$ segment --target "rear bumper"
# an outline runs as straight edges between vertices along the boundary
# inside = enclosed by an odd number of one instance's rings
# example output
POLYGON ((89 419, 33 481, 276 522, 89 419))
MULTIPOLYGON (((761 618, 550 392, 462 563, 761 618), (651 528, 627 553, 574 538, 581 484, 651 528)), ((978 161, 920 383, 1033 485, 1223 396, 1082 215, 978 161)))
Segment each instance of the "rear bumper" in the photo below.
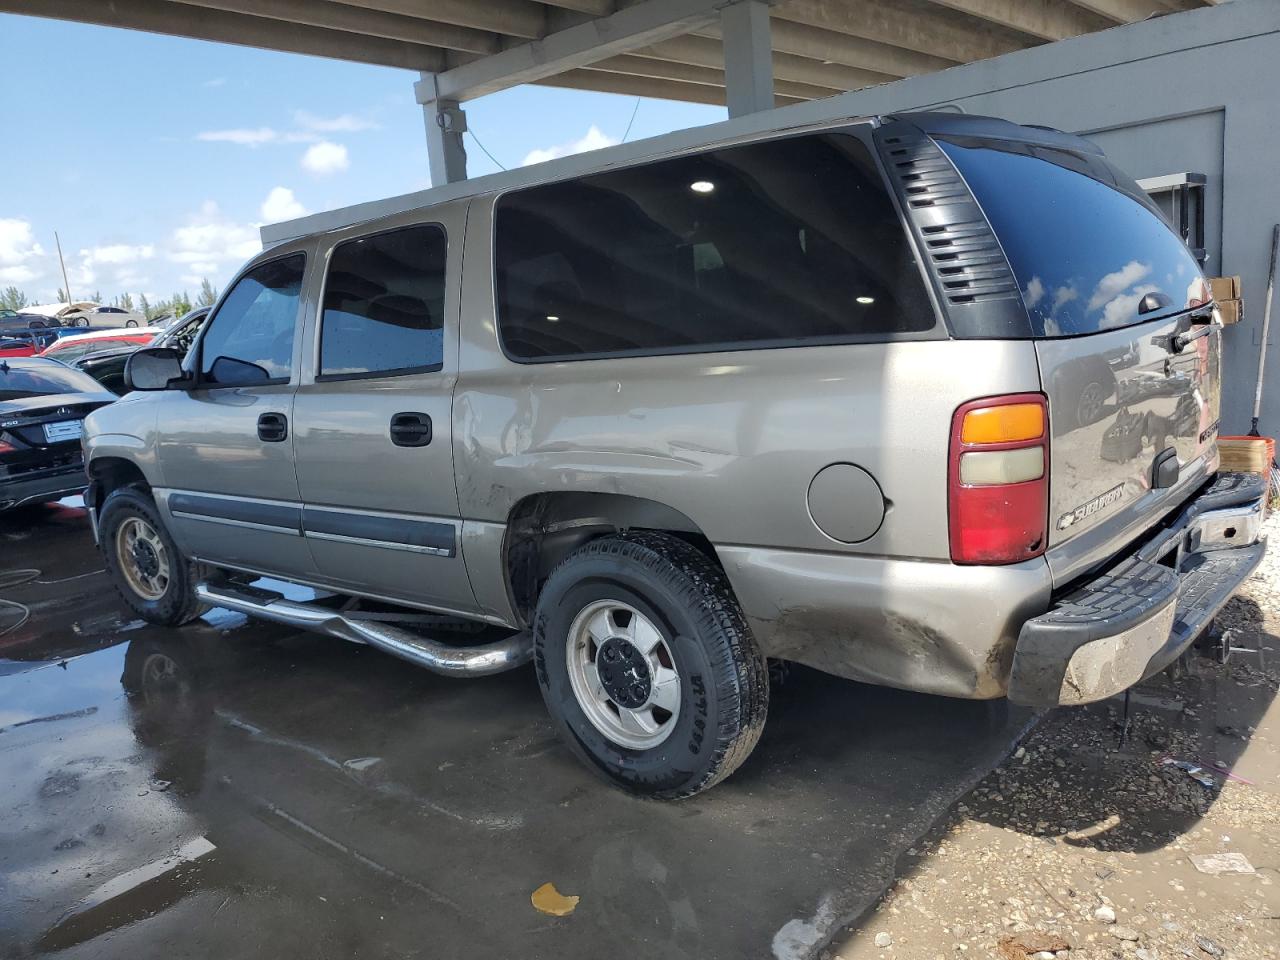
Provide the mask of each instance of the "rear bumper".
POLYGON ((25 505, 55 500, 80 493, 85 489, 87 482, 82 464, 78 463, 46 471, 40 471, 36 476, 14 480, 6 478, 0 480, 0 512, 25 505))
POLYGON ((1109 697, 1162 670, 1184 651, 1259 564, 1267 546, 1261 536, 1266 490, 1266 479, 1252 474, 1221 474, 1185 506, 1174 520, 1133 553, 1057 602, 1049 611, 1024 623, 1019 634, 1009 680, 1008 697, 1014 702, 1035 706, 1088 703, 1109 697))

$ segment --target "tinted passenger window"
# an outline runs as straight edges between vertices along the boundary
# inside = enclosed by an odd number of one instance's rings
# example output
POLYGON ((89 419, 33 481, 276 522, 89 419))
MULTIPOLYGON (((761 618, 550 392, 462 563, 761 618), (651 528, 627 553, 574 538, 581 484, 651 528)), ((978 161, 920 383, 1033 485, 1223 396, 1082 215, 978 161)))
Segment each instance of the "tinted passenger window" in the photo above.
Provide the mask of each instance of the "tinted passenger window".
POLYGON ((497 293, 500 331, 507 353, 519 361, 579 356, 700 351, 880 338, 931 329, 936 322, 904 231, 867 148, 847 135, 822 135, 730 148, 520 191, 500 199, 496 213, 497 293))
POLYGON ((441 227, 431 225, 409 228, 342 243, 333 252, 326 281, 321 326, 320 375, 328 378, 382 375, 437 369, 442 365, 446 237, 441 227))
POLYGON ((241 277, 227 294, 214 316, 201 343, 201 380, 211 385, 246 385, 289 378, 298 316, 299 299, 305 264, 305 255, 297 254, 260 265, 241 277))

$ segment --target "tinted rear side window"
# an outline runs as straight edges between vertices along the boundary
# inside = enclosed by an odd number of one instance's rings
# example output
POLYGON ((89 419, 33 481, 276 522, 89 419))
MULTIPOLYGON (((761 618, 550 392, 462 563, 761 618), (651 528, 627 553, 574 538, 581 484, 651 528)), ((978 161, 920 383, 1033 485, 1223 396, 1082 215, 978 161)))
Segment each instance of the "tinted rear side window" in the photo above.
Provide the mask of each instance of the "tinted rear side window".
POLYGON ((1106 161, 1026 144, 986 142, 957 143, 938 140, 973 192, 1001 243, 1016 278, 1036 336, 1066 336, 1088 334, 1152 320, 1188 309, 1202 273, 1191 252, 1155 211, 1134 196, 1140 189, 1106 161))
POLYGON ((343 243, 332 252, 324 296, 324 309, 321 322, 320 376, 327 378, 387 375, 440 369, 443 356, 442 333, 447 242, 443 229, 435 224, 408 228, 343 243))
POLYGON ((496 210, 496 261, 499 326, 503 345, 512 359, 529 361, 576 357, 687 352, 881 339, 931 330, 936 322, 908 241, 870 154, 860 140, 844 135, 819 135, 735 147, 524 190, 502 197, 496 210))

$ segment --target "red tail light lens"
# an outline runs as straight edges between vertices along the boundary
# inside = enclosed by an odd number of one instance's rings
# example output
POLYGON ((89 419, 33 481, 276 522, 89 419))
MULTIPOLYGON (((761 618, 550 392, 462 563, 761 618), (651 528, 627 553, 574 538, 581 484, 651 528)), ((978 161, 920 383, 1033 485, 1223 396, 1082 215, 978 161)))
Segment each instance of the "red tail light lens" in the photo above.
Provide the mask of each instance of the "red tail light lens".
POLYGON ((949 469, 949 518, 951 558, 957 564, 1010 564, 1043 554, 1047 537, 1048 488, 1048 421, 1045 397, 1039 394, 1016 394, 970 401, 957 409, 953 417, 949 469))

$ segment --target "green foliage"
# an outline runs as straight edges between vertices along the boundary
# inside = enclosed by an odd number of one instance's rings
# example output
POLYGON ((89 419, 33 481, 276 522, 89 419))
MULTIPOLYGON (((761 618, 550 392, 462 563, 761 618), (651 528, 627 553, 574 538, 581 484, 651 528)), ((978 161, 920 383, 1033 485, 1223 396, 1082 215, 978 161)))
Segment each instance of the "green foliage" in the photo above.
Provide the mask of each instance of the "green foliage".
POLYGON ((153 308, 145 294, 140 294, 139 299, 139 309, 146 319, 151 320, 156 314, 155 308, 153 308))
POLYGON ((134 311, 134 302, 132 297, 129 293, 125 292, 118 299, 118 305, 123 309, 130 311, 134 311))
POLYGON ((62 303, 70 303, 70 298, 66 291, 59 287, 57 291, 56 300, 62 303))
POLYGON ((206 277, 201 280, 201 288, 196 301, 198 306, 211 306, 216 302, 218 294, 217 290, 206 277))
POLYGON ((30 302, 25 293, 14 286, 10 285, 2 291, 0 291, 0 307, 16 310, 20 310, 29 305, 30 302))

